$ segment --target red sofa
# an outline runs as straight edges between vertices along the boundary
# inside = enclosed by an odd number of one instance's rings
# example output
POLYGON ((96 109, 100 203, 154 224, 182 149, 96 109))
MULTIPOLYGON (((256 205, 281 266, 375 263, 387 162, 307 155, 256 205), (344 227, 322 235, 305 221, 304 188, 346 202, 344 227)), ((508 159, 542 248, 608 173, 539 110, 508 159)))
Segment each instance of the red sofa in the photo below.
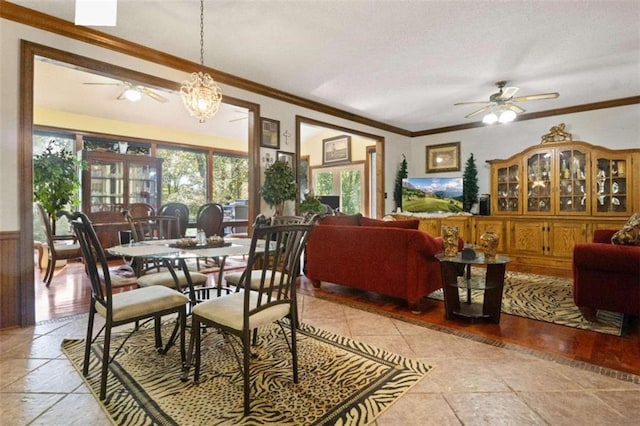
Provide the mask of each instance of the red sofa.
MULTIPOLYGON (((316 288, 323 281, 381 294, 406 300, 411 308, 419 308, 419 302, 422 297, 442 287, 439 261, 433 256, 442 251, 442 241, 440 237, 434 238, 418 230, 419 220, 383 221, 364 217, 360 215, 343 216, 327 216, 318 223, 311 232, 306 249, 306 275, 316 288)), ((461 239, 459 243, 461 248, 463 244, 461 239)))
POLYGON ((574 302, 579 308, 584 317, 590 321, 596 321, 596 311, 600 309, 634 315, 640 314, 640 246, 624 245, 615 245, 611 243, 611 238, 616 230, 595 230, 593 243, 579 243, 574 246, 573 259, 573 294, 574 302))

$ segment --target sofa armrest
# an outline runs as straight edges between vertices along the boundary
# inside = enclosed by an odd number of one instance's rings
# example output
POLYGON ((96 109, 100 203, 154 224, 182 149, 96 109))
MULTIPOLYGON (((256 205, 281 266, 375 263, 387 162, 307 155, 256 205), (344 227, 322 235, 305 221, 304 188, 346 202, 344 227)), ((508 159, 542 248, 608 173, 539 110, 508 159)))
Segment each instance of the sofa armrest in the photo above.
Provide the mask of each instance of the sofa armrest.
POLYGON ((640 277, 640 246, 619 245, 598 243, 579 243, 574 246, 573 259, 574 268, 588 270, 619 272, 640 277))
POLYGON ((611 244, 611 239, 613 235, 617 232, 616 230, 604 229, 598 229, 594 231, 593 242, 596 243, 602 243, 611 244))

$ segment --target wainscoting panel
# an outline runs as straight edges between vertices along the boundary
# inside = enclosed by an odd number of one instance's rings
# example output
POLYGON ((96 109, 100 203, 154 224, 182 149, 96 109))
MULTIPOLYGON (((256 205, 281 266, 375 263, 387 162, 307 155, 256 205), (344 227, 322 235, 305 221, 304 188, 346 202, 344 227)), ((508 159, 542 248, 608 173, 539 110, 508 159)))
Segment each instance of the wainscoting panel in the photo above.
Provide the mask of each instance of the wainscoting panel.
POLYGON ((21 325, 21 316, 20 282, 18 273, 20 256, 18 251, 19 232, 0 232, 0 328, 16 327, 21 325))

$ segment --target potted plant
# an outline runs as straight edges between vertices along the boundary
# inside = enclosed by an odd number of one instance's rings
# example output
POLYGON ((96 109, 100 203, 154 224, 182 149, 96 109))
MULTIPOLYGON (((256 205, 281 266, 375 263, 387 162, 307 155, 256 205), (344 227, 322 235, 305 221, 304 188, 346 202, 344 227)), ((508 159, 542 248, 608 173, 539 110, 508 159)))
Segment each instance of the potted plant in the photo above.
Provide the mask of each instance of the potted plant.
POLYGON ((295 177, 292 169, 289 164, 283 161, 276 161, 265 170, 265 181, 263 186, 260 191, 263 199, 271 208, 275 208, 275 215, 279 216, 283 214, 285 201, 295 201, 297 192, 295 177))
POLYGON ((55 139, 50 139, 46 145, 42 153, 33 157, 33 180, 34 200, 42 205, 48 216, 52 231, 55 235, 55 216, 57 212, 70 206, 77 206, 79 202, 78 194, 80 186, 79 170, 86 168, 83 162, 77 159, 72 152, 65 150, 63 145, 55 139))
POLYGON ((311 216, 315 214, 321 214, 325 212, 325 208, 320 199, 316 198, 312 190, 304 194, 304 200, 300 204, 300 212, 302 215, 311 216))
POLYGON ((403 153, 403 159, 397 172, 394 189, 394 198, 396 209, 402 209, 402 189, 403 179, 408 178, 407 164, 406 157, 403 153))
POLYGON ((477 170, 473 153, 472 153, 466 162, 463 174, 463 212, 470 212, 473 206, 477 202, 479 189, 478 185, 477 170))

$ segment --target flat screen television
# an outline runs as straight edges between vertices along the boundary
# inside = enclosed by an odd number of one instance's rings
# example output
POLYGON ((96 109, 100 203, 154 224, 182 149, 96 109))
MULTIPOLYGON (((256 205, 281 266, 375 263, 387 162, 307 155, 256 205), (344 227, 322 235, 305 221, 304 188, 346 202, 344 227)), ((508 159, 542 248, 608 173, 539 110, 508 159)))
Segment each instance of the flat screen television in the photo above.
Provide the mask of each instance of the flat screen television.
POLYGON ((340 208, 340 196, 338 195, 327 195, 323 196, 318 197, 321 202, 321 203, 325 204, 329 206, 334 210, 336 210, 340 208))
POLYGON ((460 178, 409 178, 403 179, 402 192, 402 210, 408 212, 463 212, 462 194, 463 180, 460 176, 460 178))

